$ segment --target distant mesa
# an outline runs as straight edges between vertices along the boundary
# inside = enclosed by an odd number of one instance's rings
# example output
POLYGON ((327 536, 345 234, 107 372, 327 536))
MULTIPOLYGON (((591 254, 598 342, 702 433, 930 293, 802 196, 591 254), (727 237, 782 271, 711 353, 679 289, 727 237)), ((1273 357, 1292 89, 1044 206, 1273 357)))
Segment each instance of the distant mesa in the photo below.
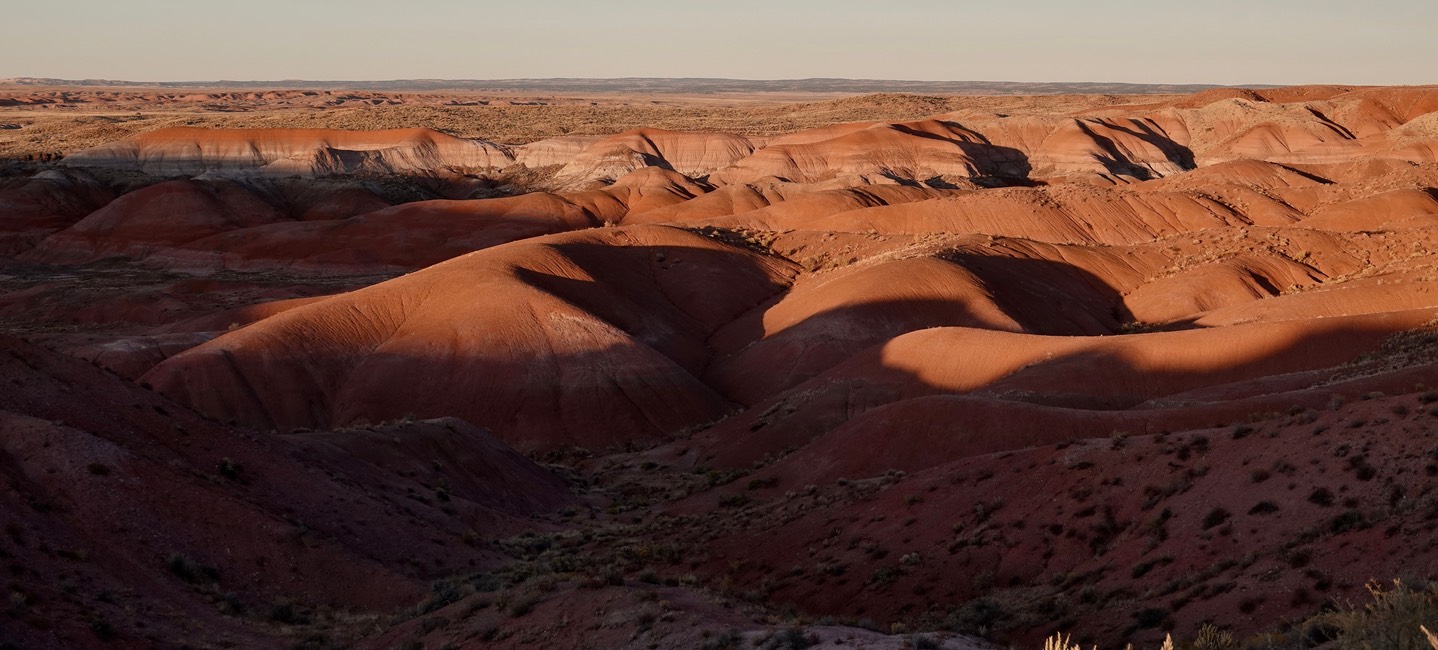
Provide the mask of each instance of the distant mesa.
POLYGON ((168 128, 70 154, 65 164, 130 169, 160 176, 213 173, 275 176, 495 174, 507 169, 545 170, 551 189, 584 190, 612 182, 640 168, 657 167, 717 185, 749 184, 772 178, 801 184, 847 179, 953 188, 972 180, 984 186, 1041 182, 1123 183, 1176 176, 1203 166, 1242 160, 1261 160, 1288 165, 1335 164, 1358 159, 1430 163, 1438 160, 1437 94, 1425 88, 1328 88, 1321 92, 1296 89, 1214 91, 1164 102, 1112 107, 1068 116, 1047 114, 1003 115, 943 110, 919 121, 836 124, 778 136, 640 129, 609 136, 564 136, 517 146, 456 137, 426 129, 359 131, 308 129, 228 129, 168 128))
POLYGON ((504 148, 488 143, 451 137, 428 129, 407 129, 384 131, 353 131, 306 129, 215 130, 178 126, 144 134, 131 139, 78 152, 64 158, 70 165, 126 168, 161 176, 203 174, 209 172, 250 172, 274 176, 315 176, 341 174, 391 174, 428 173, 435 170, 497 168, 509 164, 513 158, 504 148))
POLYGON ((696 94, 785 92, 790 93, 873 93, 896 92, 940 94, 1045 94, 1072 93, 1111 94, 1190 93, 1219 87, 1205 84, 1055 83, 970 81, 915 81, 813 78, 809 79, 761 80, 699 78, 625 78, 605 79, 569 78, 482 80, 445 80, 427 79, 359 81, 291 80, 254 81, 217 80, 209 81, 155 82, 95 79, 71 80, 49 78, 17 77, 0 80, 0 85, 94 88, 227 89, 235 90, 324 89, 383 91, 489 91, 555 93, 692 93, 696 94))

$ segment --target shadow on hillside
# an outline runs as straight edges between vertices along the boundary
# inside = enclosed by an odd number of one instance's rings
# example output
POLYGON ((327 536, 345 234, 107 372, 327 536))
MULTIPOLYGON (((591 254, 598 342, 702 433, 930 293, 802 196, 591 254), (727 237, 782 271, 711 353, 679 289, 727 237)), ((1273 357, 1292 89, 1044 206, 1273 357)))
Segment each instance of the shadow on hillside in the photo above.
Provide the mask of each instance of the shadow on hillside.
MULTIPOLYGON (((957 122, 941 121, 945 126, 969 133, 978 138, 979 142, 958 138, 949 138, 916 129, 903 124, 894 124, 891 128, 910 136, 945 142, 958 147, 972 162, 975 182, 987 181, 996 185, 1028 185, 1031 181, 1029 176, 1033 169, 1027 156, 1020 150, 1010 147, 995 145, 982 134, 967 129, 957 122)), ((931 185, 940 189, 952 189, 937 186, 931 185)))
POLYGON ((209 348, 169 360, 141 379, 165 394, 212 416, 265 429, 328 428, 362 422, 453 416, 491 429, 523 451, 548 450, 565 447, 621 448, 715 419, 733 406, 695 378, 709 358, 705 340, 714 330, 781 290, 781 277, 761 268, 765 258, 733 249, 644 245, 622 246, 558 240, 534 247, 532 255, 500 257, 501 262, 449 266, 442 272, 447 282, 396 295, 385 290, 328 309, 323 301, 290 315, 257 338, 248 327, 214 340, 209 348))
MULTIPOLYGON (((979 454, 1106 435, 1117 430, 1142 433, 1243 423, 1254 414, 1324 408, 1333 393, 1356 395, 1384 382, 1382 372, 1392 372, 1399 385, 1413 373, 1403 368, 1344 375, 1341 371, 1365 353, 1378 350, 1395 335, 1422 324, 1416 316, 1403 326, 1385 322, 1315 323, 1300 327, 1285 322, 1232 333, 1229 327, 1183 332, 1104 337, 1102 346, 1044 352, 1006 374, 968 390, 951 390, 887 359, 880 343, 858 354, 855 364, 816 376, 756 403, 743 413, 713 429, 707 441, 707 463, 740 467, 787 448, 800 448, 855 423, 862 423, 863 435, 848 442, 861 447, 916 444, 927 445, 922 467, 979 454)), ((925 375, 937 377, 964 372, 961 360, 936 358, 925 375)), ((1048 347, 1049 342, 1016 338, 1012 353, 1023 359, 1028 345, 1048 347)), ((994 351, 972 350, 974 355, 992 355, 994 351)))
MULTIPOLYGON (((924 293, 911 293, 903 284, 876 285, 868 297, 817 290, 795 300, 827 301, 845 298, 853 302, 814 313, 777 331, 766 312, 780 304, 792 311, 787 293, 731 323, 718 337, 714 360, 703 375, 706 382, 739 404, 752 405, 823 373, 873 346, 909 332, 936 327, 966 327, 1054 336, 1091 336, 1115 333, 1128 318, 1120 294, 1092 274, 1066 263, 953 251, 935 257, 956 267, 955 272, 971 276, 970 287, 951 292, 951 300, 934 296, 932 283, 951 281, 945 276, 911 278, 924 293)), ((840 282, 874 283, 862 268, 840 282)))
MULTIPOLYGON (((567 277, 536 267, 515 268, 514 279, 565 302, 628 337, 622 345, 604 344, 580 354, 554 354, 554 345, 577 345, 553 328, 551 319, 572 320, 572 315, 536 313, 539 333, 497 329, 513 306, 480 292, 472 300, 492 300, 495 317, 454 324, 458 328, 492 331, 492 346, 482 349, 463 347, 405 354, 378 352, 370 346, 347 351, 345 340, 301 346, 284 359, 245 358, 239 351, 212 360, 202 382, 181 388, 195 405, 217 417, 232 417, 263 428, 326 427, 395 418, 456 416, 490 428, 531 449, 582 442, 581 430, 593 428, 600 446, 659 436, 704 423, 732 407, 732 400, 753 403, 731 381, 720 386, 713 377, 737 359, 787 373, 771 390, 776 393, 825 371, 876 344, 910 331, 943 326, 985 326, 968 303, 932 299, 880 300, 824 311, 764 340, 764 313, 782 300, 784 287, 759 267, 762 258, 723 249, 609 245, 562 241, 547 244, 590 277, 567 277), (213 381, 250 387, 219 394, 204 386, 213 381), (795 375, 794 349, 804 362, 795 375), (544 412, 556 430, 545 434, 544 412), (269 385, 289 386, 278 395, 269 385)), ((1025 331, 1053 335, 1092 335, 1113 332, 1123 320, 1122 297, 1091 274, 1059 262, 954 253, 950 262, 963 265, 977 278, 974 294, 991 293, 995 304, 1025 331)), ((612 336, 584 326, 591 345, 612 336)), ((767 385, 780 375, 772 374, 752 382, 767 385)), ((408 347, 392 340, 381 349, 408 347)))
MULTIPOLYGON (((583 274, 556 271, 545 258, 516 262, 513 279, 573 309, 527 300, 492 276, 476 276, 471 292, 405 296, 402 309, 371 307, 348 318, 379 328, 358 338, 344 332, 311 342, 324 328, 270 332, 291 342, 283 358, 259 349, 232 349, 186 378, 187 400, 216 417, 232 417, 268 428, 322 427, 399 418, 455 416, 487 427, 526 451, 577 445, 597 449, 657 440, 717 420, 739 403, 750 407, 717 429, 721 444, 741 447, 749 460, 791 446, 799 446, 878 406, 952 391, 884 361, 878 346, 906 333, 935 327, 1004 328, 984 319, 999 311, 1018 326, 1016 355, 1029 346, 1053 347, 1014 372, 971 393, 994 400, 1097 411, 1130 409, 1163 397, 1338 365, 1383 342, 1394 330, 1378 325, 1294 330, 1256 348, 1243 338, 1204 338, 1202 332, 1137 335, 1173 337, 1172 346, 1212 346, 1213 355, 1230 355, 1228 363, 1166 362, 1163 347, 1074 349, 1065 342, 1035 336, 1095 337, 1114 333, 1129 319, 1120 295, 1099 278, 1067 263, 952 251, 943 258, 973 274, 975 285, 964 301, 907 298, 905 285, 890 286, 877 298, 820 311, 766 338, 765 315, 787 298, 783 283, 762 268, 764 258, 729 249, 642 245, 622 246, 560 240, 544 244, 583 274), (404 339, 394 337, 427 300, 441 300, 453 314, 453 329, 404 339), (870 359, 836 375, 833 369, 855 358, 870 359), (986 299, 988 316, 981 318, 974 299, 986 299)), ((1237 399, 1219 392, 1210 401, 1237 399)))
POLYGON ((262 179, 175 180, 158 183, 118 196, 84 202, 83 185, 72 191, 56 179, 19 180, 0 185, 0 216, 12 217, 0 225, 0 251, 36 262, 85 263, 99 259, 143 259, 156 264, 250 269, 301 268, 314 273, 353 273, 372 268, 417 269, 476 250, 530 237, 599 225, 589 210, 557 199, 536 208, 525 208, 506 198, 429 202, 401 202, 396 206, 361 183, 262 179))
MULTIPOLYGON (((1158 176, 1154 170, 1129 158, 1111 138, 1099 134, 1085 120, 1079 120, 1075 123, 1081 131, 1095 142, 1104 152, 1098 159, 1110 173, 1132 176, 1141 180, 1150 180, 1158 176)), ((1134 128, 1129 128, 1112 123, 1104 122, 1105 127, 1128 134, 1149 144, 1160 150, 1171 163, 1184 170, 1191 170, 1196 167, 1194 155, 1190 149, 1173 141, 1145 124, 1140 123, 1134 128)))
MULTIPOLYGON (((586 279, 576 279, 527 268, 516 269, 516 278, 604 320, 643 344, 661 352, 697 376, 709 361, 712 352, 706 344, 716 331, 758 306, 773 303, 788 287, 777 283, 760 265, 764 256, 741 252, 736 248, 713 249, 684 247, 638 246, 611 246, 586 242, 560 242, 549 245, 590 276, 586 279), (729 290, 763 295, 759 301, 743 302, 723 296, 729 290), (615 264, 616 252, 647 263, 622 265, 615 264)), ((753 337, 761 335, 756 326, 753 337)))

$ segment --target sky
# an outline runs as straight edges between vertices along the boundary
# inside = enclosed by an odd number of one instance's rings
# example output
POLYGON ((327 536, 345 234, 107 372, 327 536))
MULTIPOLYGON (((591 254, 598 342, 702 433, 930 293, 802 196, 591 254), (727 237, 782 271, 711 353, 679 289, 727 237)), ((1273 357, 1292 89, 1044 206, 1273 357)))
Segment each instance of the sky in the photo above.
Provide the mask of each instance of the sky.
POLYGON ((0 77, 96 78, 143 81, 308 79, 329 80, 686 77, 785 79, 820 77, 954 81, 1033 81, 1248 84, 1438 84, 1438 3, 1433 0, 1150 0, 1144 2, 1109 0, 866 0, 710 0, 703 2, 644 0, 509 0, 504 2, 447 0, 5 0, 0 16, 0 77))

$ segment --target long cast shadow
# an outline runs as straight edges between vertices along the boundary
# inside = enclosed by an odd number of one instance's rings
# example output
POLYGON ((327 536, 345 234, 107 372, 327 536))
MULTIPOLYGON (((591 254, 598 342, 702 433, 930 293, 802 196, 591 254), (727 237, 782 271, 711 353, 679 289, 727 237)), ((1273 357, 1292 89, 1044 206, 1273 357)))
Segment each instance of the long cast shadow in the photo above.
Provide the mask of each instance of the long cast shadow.
MULTIPOLYGON (((815 442, 836 453, 824 439, 839 431, 853 448, 923 447, 922 467, 972 455, 1101 435, 1117 430, 1152 432, 1154 427, 1181 429, 1223 425, 1260 411, 1287 410, 1295 404, 1318 409, 1332 391, 1351 392, 1349 388, 1312 388, 1349 380, 1342 369, 1362 355, 1379 350, 1395 336, 1421 326, 1434 315, 1432 308, 1388 316, 1359 317, 1298 323, 1290 322, 1094 339, 1069 352, 1057 347, 993 379, 958 391, 889 362, 882 342, 829 371, 759 403, 705 434, 710 456, 695 461, 739 467, 786 448, 801 448, 815 442), (981 413, 1008 414, 1007 418, 977 417, 981 413), (860 432, 850 431, 849 422, 863 422, 860 432), (913 418, 906 414, 905 403, 913 403, 913 418), (931 401, 947 397, 962 398, 945 403, 931 401), (1137 345, 1112 345, 1131 338, 1137 345), (1165 345, 1179 352, 1165 357, 1165 345)), ((924 374, 963 373, 963 358, 945 358, 943 354, 981 354, 945 344, 924 374)), ((1013 336, 1014 354, 1023 359, 1029 344, 1047 350, 1046 342, 1013 336)), ((962 330, 937 330, 926 335, 939 342, 951 334, 963 340, 962 330)), ((894 454, 878 452, 876 459, 894 454)))

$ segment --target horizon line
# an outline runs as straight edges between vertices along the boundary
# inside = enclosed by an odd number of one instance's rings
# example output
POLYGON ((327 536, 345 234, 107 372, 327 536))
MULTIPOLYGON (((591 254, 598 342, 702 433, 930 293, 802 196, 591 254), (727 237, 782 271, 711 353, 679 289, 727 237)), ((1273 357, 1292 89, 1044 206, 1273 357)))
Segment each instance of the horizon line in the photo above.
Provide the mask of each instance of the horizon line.
POLYGON ((1090 80, 1086 81, 1054 80, 1027 81, 1004 79, 913 79, 821 76, 781 78, 638 76, 599 77, 569 76, 485 78, 430 77, 322 79, 316 78, 186 79, 128 79, 97 77, 73 78, 17 75, 0 78, 0 83, 22 83, 51 82, 75 85, 95 85, 103 83, 188 85, 233 83, 248 84, 275 83, 291 84, 304 83, 326 84, 343 83, 505 83, 528 82, 624 82, 647 81, 737 82, 746 83, 825 82, 919 84, 995 84, 1018 85, 1078 85, 1179 86, 1221 88, 1272 88, 1298 86, 1377 86, 1406 85, 1421 86, 1430 84, 1377 84, 1330 82, 1290 84, 1260 83, 1228 84, 1184 81, 1156 82, 1110 80, 1090 80))

